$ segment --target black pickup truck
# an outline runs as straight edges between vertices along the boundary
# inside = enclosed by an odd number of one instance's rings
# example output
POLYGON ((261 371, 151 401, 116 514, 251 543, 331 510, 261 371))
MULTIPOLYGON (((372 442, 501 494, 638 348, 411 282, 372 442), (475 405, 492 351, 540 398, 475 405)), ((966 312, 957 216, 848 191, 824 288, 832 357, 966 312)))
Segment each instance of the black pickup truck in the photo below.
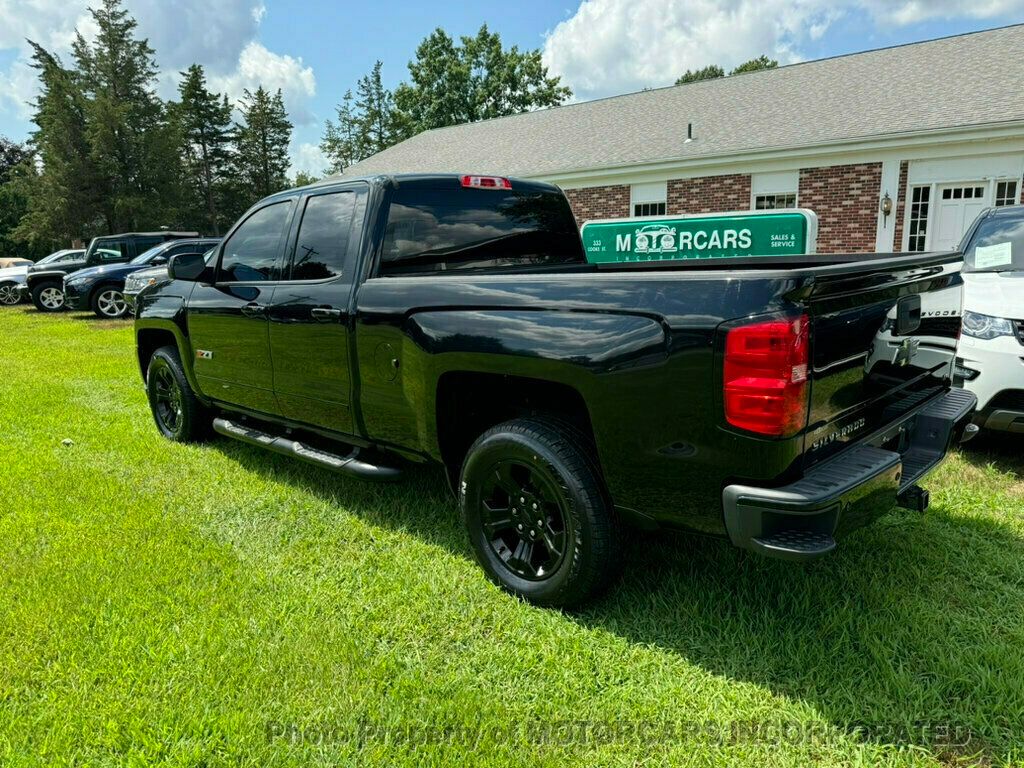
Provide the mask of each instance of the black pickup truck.
POLYGON ((326 182, 274 195, 247 211, 207 262, 197 253, 172 258, 166 279, 139 294, 136 316, 137 353, 157 427, 171 440, 191 441, 215 432, 344 473, 374 479, 395 479, 406 462, 438 461, 446 467, 477 557, 491 578, 515 594, 545 605, 573 605, 611 582, 619 564, 623 525, 679 529, 727 537, 738 547, 800 561, 831 552, 838 538, 898 504, 923 510, 929 499, 916 483, 957 442, 971 435, 972 394, 951 387, 957 327, 930 319, 927 304, 960 299, 958 254, 834 255, 596 265, 587 263, 569 204, 558 188, 547 184, 482 176, 402 175, 326 182))

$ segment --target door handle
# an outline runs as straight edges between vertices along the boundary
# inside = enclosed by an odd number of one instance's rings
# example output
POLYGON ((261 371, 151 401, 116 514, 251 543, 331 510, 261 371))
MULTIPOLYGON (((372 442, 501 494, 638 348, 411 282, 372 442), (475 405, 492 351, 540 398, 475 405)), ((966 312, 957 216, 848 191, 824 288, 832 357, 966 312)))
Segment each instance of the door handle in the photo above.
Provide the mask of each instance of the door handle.
POLYGON ((245 305, 241 307, 242 314, 248 317, 261 317, 265 315, 266 307, 254 302, 245 305))
POLYGON ((317 307, 312 309, 311 310, 311 314, 314 319, 320 322, 326 322, 340 319, 342 315, 342 311, 339 309, 317 307))

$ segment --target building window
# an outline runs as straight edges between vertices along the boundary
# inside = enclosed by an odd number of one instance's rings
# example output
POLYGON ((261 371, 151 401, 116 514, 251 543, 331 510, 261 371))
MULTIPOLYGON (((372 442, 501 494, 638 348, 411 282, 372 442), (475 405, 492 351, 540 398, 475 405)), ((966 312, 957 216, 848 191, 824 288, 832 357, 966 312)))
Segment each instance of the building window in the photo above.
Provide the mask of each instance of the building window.
POLYGON ((942 190, 942 200, 959 199, 981 199, 984 195, 984 188, 981 186, 967 186, 965 187, 960 187, 946 188, 942 190))
POLYGON ((1000 181, 996 183, 995 206, 1002 206, 1013 205, 1016 203, 1017 191, 1017 181, 1000 181))
POLYGON ((772 193, 770 194, 761 194, 755 196, 754 206, 755 210, 763 210, 792 208, 796 208, 796 193, 772 193))
POLYGON ((631 209, 633 217, 656 216, 664 216, 667 212, 667 182, 653 182, 647 183, 635 184, 631 186, 631 209))
POLYGON ((633 208, 633 215, 636 217, 666 215, 666 201, 658 202, 636 203, 633 208))
MULTIPOLYGON (((912 189, 909 223, 908 251, 923 252, 925 248, 929 210, 930 192, 930 186, 919 186, 912 189)), ((943 194, 953 191, 946 189, 943 194)))

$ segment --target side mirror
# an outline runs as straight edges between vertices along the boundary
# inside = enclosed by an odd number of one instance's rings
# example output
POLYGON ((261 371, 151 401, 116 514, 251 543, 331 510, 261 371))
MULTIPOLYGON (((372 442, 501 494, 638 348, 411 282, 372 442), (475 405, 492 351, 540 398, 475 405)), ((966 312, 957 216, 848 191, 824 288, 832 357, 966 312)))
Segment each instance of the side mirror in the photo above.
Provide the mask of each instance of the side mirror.
POLYGON ((159 256, 152 259, 149 263, 150 266, 160 266, 168 263, 168 259, 163 256, 159 256))
POLYGON ((171 279, 198 282, 202 278, 207 267, 203 253, 183 253, 172 256, 168 264, 168 273, 171 279))

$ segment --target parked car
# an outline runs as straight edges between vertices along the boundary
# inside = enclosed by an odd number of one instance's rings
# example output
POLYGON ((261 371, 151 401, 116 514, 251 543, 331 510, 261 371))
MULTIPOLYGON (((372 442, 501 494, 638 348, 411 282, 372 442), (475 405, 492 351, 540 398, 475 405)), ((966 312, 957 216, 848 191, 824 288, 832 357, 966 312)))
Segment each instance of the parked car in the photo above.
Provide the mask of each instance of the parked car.
POLYGON ((980 214, 962 240, 964 292, 962 330, 957 350, 956 372, 960 385, 977 396, 978 403, 977 423, 985 429, 1024 433, 1024 277, 1024 205, 989 208, 980 214))
MULTIPOLYGON (((29 267, 34 263, 28 260, 12 260, 26 263, 0 269, 0 305, 17 305, 27 294, 26 277, 29 267)), ((40 260, 37 264, 48 264, 53 265, 74 260, 84 255, 84 249, 66 249, 52 253, 40 260)))
POLYGON ((32 265, 34 262, 30 259, 15 257, 7 257, 3 258, 0 258, 0 270, 16 267, 24 266, 26 267, 32 265))
POLYGON ((137 256, 127 263, 118 263, 84 268, 64 277, 63 288, 66 307, 72 310, 90 309, 101 318, 114 319, 122 317, 127 313, 129 307, 124 297, 125 281, 129 275, 149 267, 165 266, 172 255, 207 250, 219 242, 216 238, 190 238, 171 240, 153 247, 137 256))
MULTIPOLYGON (((133 273, 126 278, 123 294, 125 302, 128 306, 128 311, 133 313, 139 293, 150 286, 169 279, 166 262, 158 266, 145 268, 133 273)), ((206 252, 207 256, 214 253, 215 248, 211 248, 206 252)), ((214 246, 221 241, 214 239, 210 241, 214 246)))
POLYGON ((29 268, 27 276, 27 291, 35 306, 39 311, 50 312, 64 310, 65 300, 62 279, 67 275, 88 267, 127 262, 152 247, 168 240, 199 237, 198 232, 163 232, 127 233, 93 238, 87 250, 79 260, 63 261, 59 264, 37 264, 29 268))
POLYGON ((404 462, 436 461, 446 467, 475 555, 491 579, 515 594, 544 605, 573 605, 610 583, 620 562, 623 525, 676 528, 726 537, 736 546, 773 557, 804 561, 831 552, 839 538, 898 504, 923 510, 929 497, 917 484, 956 441, 972 435, 973 394, 951 387, 953 357, 929 370, 911 347, 899 364, 868 372, 864 363, 877 330, 895 305, 900 334, 912 337, 924 294, 961 286, 959 254, 762 256, 728 260, 588 264, 569 204, 557 186, 482 176, 400 175, 328 181, 268 197, 248 211, 226 236, 208 265, 200 253, 171 258, 168 280, 140 293, 135 326, 138 359, 156 426, 171 441, 198 441, 208 430, 355 477, 389 480, 399 476, 404 462))

